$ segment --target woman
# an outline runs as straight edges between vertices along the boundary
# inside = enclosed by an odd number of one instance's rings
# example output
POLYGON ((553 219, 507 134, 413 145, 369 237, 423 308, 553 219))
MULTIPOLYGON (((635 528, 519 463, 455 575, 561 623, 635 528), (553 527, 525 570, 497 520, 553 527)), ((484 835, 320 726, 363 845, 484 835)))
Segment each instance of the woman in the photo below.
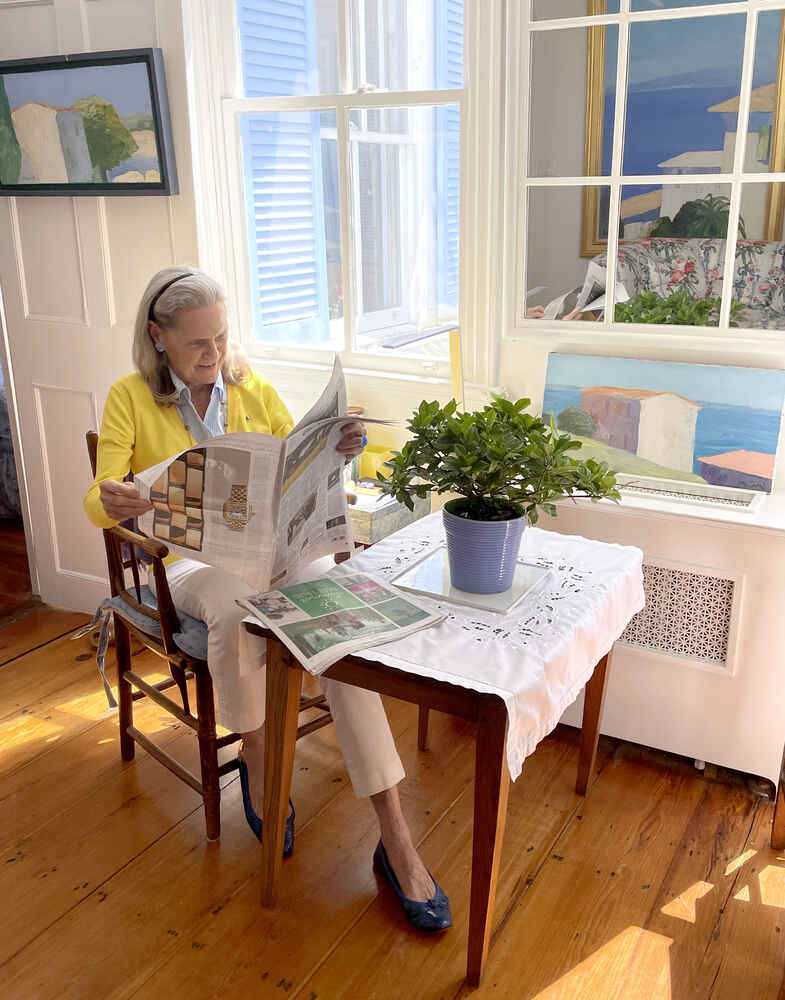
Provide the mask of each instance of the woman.
MULTIPOLYGON (((284 437, 293 429, 293 419, 270 382, 254 373, 240 349, 228 341, 225 297, 218 283, 197 269, 174 267, 156 273, 145 289, 136 318, 132 356, 137 371, 118 380, 110 389, 104 411, 98 446, 96 478, 83 503, 90 520, 101 529, 152 510, 132 483, 122 482, 129 470, 136 473, 215 435, 249 430, 284 437)), ((265 643, 242 628, 243 613, 235 603, 237 597, 248 597, 256 588, 223 570, 188 559, 167 559, 167 577, 175 605, 208 625, 208 663, 217 692, 220 719, 225 728, 242 734, 240 774, 246 816, 253 832, 261 839, 264 737, 265 643)), ((397 786, 404 775, 379 695, 325 679, 323 684, 353 787, 358 797, 370 797, 379 820, 381 836, 373 861, 394 887, 409 920, 421 931, 443 930, 451 924, 449 900, 428 873, 416 851, 400 805, 397 786)), ((362 424, 346 423, 337 450, 349 460, 361 452, 365 441, 362 424)), ((287 854, 292 850, 294 836, 293 809, 287 823, 287 854)))

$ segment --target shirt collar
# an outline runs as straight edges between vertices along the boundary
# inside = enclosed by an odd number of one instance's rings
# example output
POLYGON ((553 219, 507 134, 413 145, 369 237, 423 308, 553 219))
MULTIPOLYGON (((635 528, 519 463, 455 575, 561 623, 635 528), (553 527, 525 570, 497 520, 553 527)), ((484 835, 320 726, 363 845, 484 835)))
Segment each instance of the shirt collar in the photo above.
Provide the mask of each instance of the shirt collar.
MULTIPOLYGON (((187 386, 173 370, 169 365, 169 373, 176 391, 179 396, 181 401, 191 401, 191 393, 187 386)), ((213 394, 217 394, 220 402, 224 402, 226 398, 226 391, 222 373, 219 368, 218 376, 213 386, 213 394)))

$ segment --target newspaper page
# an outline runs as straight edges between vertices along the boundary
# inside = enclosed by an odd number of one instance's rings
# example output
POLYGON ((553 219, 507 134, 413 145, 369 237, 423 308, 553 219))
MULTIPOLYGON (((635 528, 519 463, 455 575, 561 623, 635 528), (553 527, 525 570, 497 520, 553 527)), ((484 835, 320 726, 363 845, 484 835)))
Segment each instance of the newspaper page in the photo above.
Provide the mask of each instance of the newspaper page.
MULTIPOLYGON (((545 307, 543 319, 555 320, 564 318, 576 310, 583 312, 602 312, 605 307, 605 297, 607 274, 605 266, 597 261, 591 260, 588 265, 583 284, 554 299, 545 307)), ((629 297, 623 285, 617 281, 616 290, 616 302, 626 302, 629 297)))
POLYGON ((350 418, 346 417, 347 404, 346 389, 340 361, 336 358, 332 376, 322 395, 284 441, 279 494, 275 502, 279 511, 274 560, 269 586, 275 586, 283 582, 300 563, 306 563, 335 552, 354 551, 354 542, 349 520, 344 481, 345 458, 335 449, 343 434, 341 429, 350 418))
POLYGON ((352 572, 349 565, 337 567, 324 577, 305 583, 298 583, 236 602, 256 620, 273 631, 306 670, 315 675, 321 674, 342 657, 354 651, 394 640, 443 621, 444 615, 431 613, 408 595, 404 596, 397 589, 367 573, 352 572))
POLYGON ((252 586, 264 591, 284 579, 297 565, 331 553, 354 550, 343 480, 344 456, 334 450, 342 435, 341 428, 353 419, 346 415, 346 388, 340 363, 337 358, 330 381, 319 400, 285 439, 258 433, 243 432, 213 437, 136 475, 135 482, 143 499, 149 499, 154 509, 138 519, 141 532, 165 542, 173 554, 218 566, 243 578, 252 586))

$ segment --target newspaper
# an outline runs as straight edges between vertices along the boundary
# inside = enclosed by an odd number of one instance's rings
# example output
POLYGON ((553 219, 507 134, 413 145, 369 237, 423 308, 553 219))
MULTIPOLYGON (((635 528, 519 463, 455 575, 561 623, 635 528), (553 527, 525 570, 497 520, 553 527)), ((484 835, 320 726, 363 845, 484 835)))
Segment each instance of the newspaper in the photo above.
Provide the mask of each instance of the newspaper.
MULTIPOLYGON (((583 284, 549 302, 544 311, 543 318, 550 320, 563 319, 574 312, 604 312, 607 274, 606 267, 596 261, 590 260, 583 284)), ((617 281, 616 288, 616 302, 625 302, 630 298, 623 285, 617 281)))
MULTIPOLYGON (((335 449, 342 436, 341 427, 354 419, 347 415, 346 388, 340 361, 336 358, 330 381, 320 398, 285 439, 249 431, 213 437, 136 475, 135 482, 142 497, 153 503, 153 510, 139 518, 140 531, 165 542, 172 553, 220 567, 239 576, 261 591, 283 582, 297 565, 335 552, 354 551, 344 486, 344 456, 335 449)), ((365 422, 382 423, 389 422, 362 417, 365 422)))
POLYGON ((431 613, 421 605, 380 579, 366 573, 352 572, 350 566, 336 566, 325 576, 306 583, 299 583, 237 601, 250 615, 275 633, 293 654, 301 665, 312 674, 319 675, 344 656, 354 651, 401 638, 415 631, 441 622, 445 616, 431 613))

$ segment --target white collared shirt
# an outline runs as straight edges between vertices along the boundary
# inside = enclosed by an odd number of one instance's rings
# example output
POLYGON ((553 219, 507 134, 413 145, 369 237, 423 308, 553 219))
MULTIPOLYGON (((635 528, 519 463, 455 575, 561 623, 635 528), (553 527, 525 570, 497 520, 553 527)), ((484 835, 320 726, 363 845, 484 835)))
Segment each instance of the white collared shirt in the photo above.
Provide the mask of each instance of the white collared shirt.
POLYGON ((180 398, 175 404, 184 425, 194 439, 198 443, 215 436, 226 434, 227 404, 227 394, 221 370, 213 386, 211 397, 203 420, 199 415, 194 406, 189 388, 169 366, 170 377, 180 398))

